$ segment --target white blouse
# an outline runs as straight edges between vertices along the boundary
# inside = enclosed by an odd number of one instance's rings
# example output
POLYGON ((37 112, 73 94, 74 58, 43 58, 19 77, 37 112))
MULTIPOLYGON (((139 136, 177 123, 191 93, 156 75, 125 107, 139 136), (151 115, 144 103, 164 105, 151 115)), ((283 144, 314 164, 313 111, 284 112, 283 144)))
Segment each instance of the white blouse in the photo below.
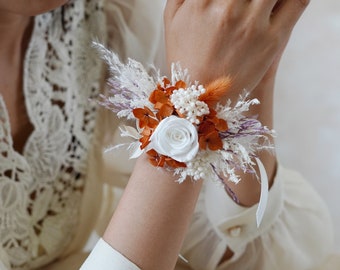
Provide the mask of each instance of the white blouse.
MULTIPOLYGON (((64 7, 35 18, 33 34, 26 54, 24 66, 24 92, 27 112, 34 129, 21 153, 14 151, 9 118, 5 103, 0 95, 0 270, 21 270, 38 269, 51 270, 78 269, 87 255, 82 252, 90 234, 95 231, 100 235, 107 224, 112 212, 115 191, 124 187, 134 164, 127 162, 126 153, 115 152, 103 157, 102 148, 112 142, 112 133, 115 143, 119 139, 115 131, 119 123, 109 112, 97 108, 96 104, 88 99, 94 99, 104 87, 105 66, 90 45, 93 39, 98 39, 104 43, 108 40, 111 47, 123 57, 129 56, 148 64, 156 61, 163 63, 157 52, 163 37, 161 32, 163 1, 135 0, 71 0, 64 7)), ((323 202, 308 184, 298 175, 280 167, 270 194, 267 210, 260 228, 256 228, 254 207, 248 209, 238 206, 221 190, 214 184, 207 181, 201 194, 181 254, 189 263, 180 260, 176 269, 257 269, 261 270, 288 269, 302 270, 319 265, 330 251, 333 236, 329 214, 323 202), (217 266, 227 246, 236 253, 231 260, 223 265, 217 266)), ((135 265, 104 242, 100 240, 82 269, 139 269, 135 265)))

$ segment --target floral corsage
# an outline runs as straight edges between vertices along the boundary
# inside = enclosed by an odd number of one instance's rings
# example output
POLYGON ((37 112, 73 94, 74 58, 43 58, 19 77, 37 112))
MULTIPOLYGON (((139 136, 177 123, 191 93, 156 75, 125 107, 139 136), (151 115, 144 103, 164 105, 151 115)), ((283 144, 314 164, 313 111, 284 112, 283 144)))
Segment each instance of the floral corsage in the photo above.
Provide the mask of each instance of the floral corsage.
POLYGON ((257 218, 258 225, 262 218, 267 199, 268 187, 268 182, 264 168, 257 156, 257 151, 272 149, 269 138, 274 132, 263 125, 254 117, 250 118, 243 114, 249 110, 249 106, 260 103, 257 99, 247 100, 248 95, 244 92, 233 107, 227 97, 232 82, 228 77, 219 79, 207 85, 202 85, 197 82, 193 83, 189 81, 188 71, 181 68, 179 64, 172 64, 171 79, 161 75, 154 68, 148 73, 142 64, 129 58, 127 63, 122 63, 116 54, 108 50, 100 44, 94 43, 109 67, 110 75, 108 82, 110 88, 107 96, 101 95, 99 104, 113 111, 119 118, 134 119, 136 126, 121 126, 121 136, 133 138, 133 142, 114 146, 107 149, 111 151, 119 147, 126 147, 130 154, 130 158, 137 158, 143 153, 148 154, 151 165, 171 170, 177 176, 180 183, 188 178, 195 181, 201 179, 211 179, 222 183, 234 200, 238 200, 226 184, 227 180, 237 183, 241 180, 236 171, 240 171, 256 174, 255 168, 256 162, 260 169, 262 187, 261 197, 258 209, 257 218), (228 101, 222 104, 223 99, 228 101))

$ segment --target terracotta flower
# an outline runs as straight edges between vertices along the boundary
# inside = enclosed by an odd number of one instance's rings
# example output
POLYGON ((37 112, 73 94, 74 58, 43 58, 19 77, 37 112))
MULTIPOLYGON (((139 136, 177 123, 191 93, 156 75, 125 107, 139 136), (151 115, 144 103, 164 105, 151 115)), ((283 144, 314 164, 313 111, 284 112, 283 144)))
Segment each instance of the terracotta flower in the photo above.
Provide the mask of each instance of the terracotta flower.
POLYGON ((170 157, 158 154, 155 150, 152 149, 147 152, 147 153, 149 156, 149 161, 153 166, 160 167, 164 167, 165 164, 169 166, 169 167, 176 168, 186 167, 186 164, 183 162, 179 162, 175 160, 170 157))
POLYGON ((212 122, 208 121, 205 121, 200 125, 198 130, 199 138, 199 145, 200 149, 205 150, 208 148, 213 151, 217 150, 222 149, 223 145, 222 141, 217 130, 216 130, 215 126, 212 122))
POLYGON ((145 106, 144 108, 137 108, 133 109, 133 113, 135 117, 139 120, 139 127, 142 128, 147 127, 154 128, 158 125, 158 121, 156 119, 155 115, 149 108, 145 106))

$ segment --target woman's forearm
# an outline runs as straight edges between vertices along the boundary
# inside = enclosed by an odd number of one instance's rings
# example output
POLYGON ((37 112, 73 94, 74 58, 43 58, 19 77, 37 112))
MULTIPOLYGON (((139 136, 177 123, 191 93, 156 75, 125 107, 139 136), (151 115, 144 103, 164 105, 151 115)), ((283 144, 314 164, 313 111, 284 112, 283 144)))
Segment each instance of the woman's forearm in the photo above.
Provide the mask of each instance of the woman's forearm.
POLYGON ((117 209, 103 237, 106 242, 141 268, 150 270, 155 269, 173 269, 177 260, 182 242, 190 221, 201 187, 201 181, 195 182, 188 180, 181 184, 175 183, 176 179, 171 172, 167 172, 162 169, 156 168, 149 164, 146 156, 142 156, 138 161, 117 209))
MULTIPOLYGON (((274 70, 270 70, 255 89, 251 93, 251 97, 259 99, 260 103, 259 105, 253 106, 249 112, 249 116, 256 116, 261 123, 271 129, 273 128, 273 106, 274 84, 276 70, 277 66, 272 66, 274 70)), ((261 186, 255 175, 251 174, 243 174, 240 172, 242 180, 237 185, 231 182, 227 182, 228 185, 235 194, 241 205, 249 207, 259 202, 261 190, 261 186)), ((275 150, 271 151, 263 151, 258 154, 259 158, 264 165, 268 177, 269 187, 272 185, 276 170, 276 159, 275 150)), ((269 138, 273 145, 275 144, 273 138, 269 138)))

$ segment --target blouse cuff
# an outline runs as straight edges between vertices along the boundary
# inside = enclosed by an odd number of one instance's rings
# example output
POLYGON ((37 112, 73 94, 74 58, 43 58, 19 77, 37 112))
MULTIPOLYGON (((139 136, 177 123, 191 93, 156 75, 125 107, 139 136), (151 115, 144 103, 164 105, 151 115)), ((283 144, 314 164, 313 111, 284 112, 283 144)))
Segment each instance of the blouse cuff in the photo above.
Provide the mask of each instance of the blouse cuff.
POLYGON ((95 270, 93 269, 108 270, 116 269, 125 270, 140 270, 140 268, 135 265, 120 253, 113 248, 101 238, 99 240, 87 259, 81 267, 80 270, 95 270))
POLYGON ((207 210, 208 218, 215 228, 216 231, 220 236, 236 254, 242 252, 247 244, 265 232, 277 219, 283 208, 283 187, 281 179, 282 169, 279 165, 274 182, 270 190, 266 210, 262 222, 259 227, 257 227, 256 220, 256 212, 258 204, 248 208, 238 205, 229 198, 221 188, 212 186, 207 188, 206 197, 205 201, 207 210), (212 211, 212 209, 216 209, 219 211, 212 211), (222 200, 217 200, 219 196, 222 200), (213 196, 214 199, 208 198, 213 196), (217 195, 221 192, 220 196, 217 195))

